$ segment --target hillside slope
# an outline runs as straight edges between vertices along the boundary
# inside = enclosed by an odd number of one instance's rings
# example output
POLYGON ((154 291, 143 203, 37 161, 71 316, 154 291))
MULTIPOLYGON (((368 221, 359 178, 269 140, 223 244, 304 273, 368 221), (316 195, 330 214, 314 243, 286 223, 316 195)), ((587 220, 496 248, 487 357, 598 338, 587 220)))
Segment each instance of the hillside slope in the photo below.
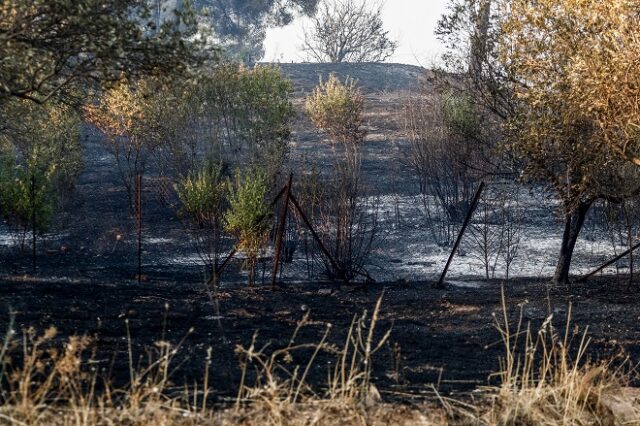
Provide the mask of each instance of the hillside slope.
POLYGON ((334 73, 342 80, 350 77, 356 80, 365 94, 384 92, 395 92, 411 90, 416 88, 430 72, 424 68, 410 65, 387 63, 339 63, 331 64, 309 63, 273 63, 288 77, 293 81, 297 92, 307 93, 313 90, 321 78, 326 80, 329 75, 334 73))

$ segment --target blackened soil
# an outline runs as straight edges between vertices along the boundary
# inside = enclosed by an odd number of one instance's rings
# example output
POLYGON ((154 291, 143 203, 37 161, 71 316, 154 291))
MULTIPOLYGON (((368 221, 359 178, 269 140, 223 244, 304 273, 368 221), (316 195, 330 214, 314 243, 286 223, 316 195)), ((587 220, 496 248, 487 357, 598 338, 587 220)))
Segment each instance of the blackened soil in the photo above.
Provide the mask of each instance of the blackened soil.
MULTIPOLYGON (((266 353, 287 346, 298 321, 309 311, 311 322, 299 332, 296 343, 319 343, 328 323, 332 324, 329 341, 342 346, 353 317, 371 311, 379 297, 383 297, 380 319, 375 329, 378 338, 391 327, 391 338, 375 357, 374 381, 388 398, 412 399, 424 396, 435 385, 442 392, 466 392, 490 382, 489 375, 497 370, 499 358, 504 352, 494 318, 502 318, 501 282, 486 282, 479 288, 452 287, 445 291, 431 289, 431 283, 389 283, 329 292, 331 285, 314 284, 281 286, 276 292, 267 287, 248 288, 242 285, 230 285, 220 290, 213 300, 197 281, 131 283, 61 282, 6 276, 0 280, 0 305, 6 313, 10 307, 16 312, 16 330, 32 327, 42 332, 51 325, 59 328, 56 345, 62 345, 68 335, 87 335, 94 337, 97 351, 93 357, 104 373, 118 384, 126 384, 129 376, 125 319, 129 324, 135 363, 141 362, 162 338, 175 344, 185 339, 174 363, 173 384, 177 387, 203 380, 207 348, 213 348, 211 383, 220 398, 234 396, 240 379, 239 359, 235 350, 238 345, 249 346, 255 333, 258 348, 268 344, 266 353)), ((507 309, 514 326, 522 307, 525 324, 531 322, 534 329, 552 312, 557 330, 564 330, 570 303, 573 335, 575 326, 588 327, 592 342, 587 353, 591 359, 602 359, 624 352, 635 362, 640 355, 640 307, 636 293, 626 291, 626 283, 610 278, 601 278, 589 284, 571 289, 550 289, 540 280, 520 280, 505 287, 507 309)), ((327 372, 335 356, 320 356, 310 374, 310 381, 320 389, 326 382, 327 372)), ((292 370, 298 364, 305 365, 311 353, 303 351, 293 354, 292 370)), ((9 313, 0 316, 0 328, 6 329, 9 313)))

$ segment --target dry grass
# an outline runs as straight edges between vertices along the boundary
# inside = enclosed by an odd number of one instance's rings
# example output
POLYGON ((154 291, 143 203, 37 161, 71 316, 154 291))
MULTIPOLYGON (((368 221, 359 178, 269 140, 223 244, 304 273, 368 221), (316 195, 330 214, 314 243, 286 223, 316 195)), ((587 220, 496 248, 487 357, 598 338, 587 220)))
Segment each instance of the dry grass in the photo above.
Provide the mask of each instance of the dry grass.
POLYGON ((329 343, 332 326, 326 323, 322 339, 315 343, 298 342, 301 329, 313 323, 307 315, 299 322, 286 348, 272 349, 267 345, 259 348, 257 334, 248 347, 237 346, 242 378, 234 404, 223 407, 212 407, 210 403, 209 370, 214 367, 210 349, 203 370, 203 382, 184 389, 179 396, 168 392, 174 358, 183 342, 172 345, 162 339, 151 349, 145 365, 134 365, 131 342, 129 348, 130 381, 124 388, 116 389, 96 371, 91 339, 84 337, 71 337, 62 349, 55 349, 56 330, 52 328, 39 335, 34 329, 25 330, 20 340, 15 339, 12 321, 0 352, 2 385, 1 391, 0 424, 25 425, 267 425, 432 425, 455 424, 484 425, 595 425, 640 424, 635 393, 626 388, 628 376, 623 367, 629 363, 613 361, 594 363, 585 358, 589 340, 587 334, 569 326, 561 333, 553 327, 552 318, 548 318, 537 332, 533 332, 530 325, 523 323, 522 309, 513 329, 503 294, 503 316, 496 316, 496 325, 505 348, 501 371, 495 375, 500 379, 500 386, 481 389, 481 396, 473 403, 437 397, 434 404, 415 407, 384 404, 376 387, 371 381, 373 356, 387 343, 391 330, 376 332, 376 326, 380 314, 381 298, 369 316, 367 312, 354 318, 341 346, 329 343), (318 359, 333 359, 326 384, 320 389, 311 386, 306 379, 314 368, 327 368, 318 359), (305 363, 296 365, 293 359, 306 359, 305 363), (10 357, 17 351, 22 357, 10 357))
POLYGON ((613 403, 612 397, 624 391, 629 380, 629 359, 621 359, 593 362, 585 356, 590 342, 586 329, 581 333, 577 327, 571 327, 571 305, 568 311, 566 328, 560 333, 553 325, 553 315, 547 318, 537 332, 533 331, 530 324, 523 324, 522 306, 514 329, 512 329, 503 291, 502 298, 502 318, 496 317, 496 327, 501 336, 506 355, 501 360, 501 371, 495 375, 500 379, 500 387, 484 389, 485 403, 473 410, 468 410, 464 413, 478 424, 495 425, 594 425, 640 424, 634 401, 628 401, 624 404, 613 403))

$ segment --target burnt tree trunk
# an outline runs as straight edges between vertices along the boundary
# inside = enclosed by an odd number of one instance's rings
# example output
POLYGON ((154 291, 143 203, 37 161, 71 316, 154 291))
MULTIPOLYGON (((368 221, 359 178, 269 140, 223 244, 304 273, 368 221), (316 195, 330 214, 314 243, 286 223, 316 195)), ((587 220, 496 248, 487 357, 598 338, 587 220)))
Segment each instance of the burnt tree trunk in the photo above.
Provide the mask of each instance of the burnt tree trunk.
POLYGON ((577 209, 565 216, 565 227, 562 240, 561 248, 553 280, 554 284, 569 284, 569 275, 574 249, 580 232, 582 228, 587 214, 592 204, 591 200, 590 202, 581 202, 577 209))

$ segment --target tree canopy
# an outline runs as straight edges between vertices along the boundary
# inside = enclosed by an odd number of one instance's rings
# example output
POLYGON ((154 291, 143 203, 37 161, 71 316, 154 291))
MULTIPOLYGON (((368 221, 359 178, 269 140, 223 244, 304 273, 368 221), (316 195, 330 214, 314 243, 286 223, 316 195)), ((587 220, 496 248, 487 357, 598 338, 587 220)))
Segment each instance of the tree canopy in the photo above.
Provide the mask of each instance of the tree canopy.
POLYGON ((55 96, 66 100, 73 99, 74 89, 85 84, 101 83, 118 79, 124 71, 130 76, 138 74, 155 74, 186 69, 200 55, 193 43, 187 42, 185 36, 192 26, 188 6, 174 12, 175 19, 166 19, 159 29, 150 20, 150 10, 146 0, 35 0, 31 1, 7 0, 0 3, 0 98, 15 97, 43 103, 55 96))
POLYGON ((382 3, 359 0, 336 0, 331 2, 324 0, 317 15, 313 19, 311 28, 305 31, 303 49, 312 60, 323 63, 328 62, 334 63, 345 62, 382 62, 390 58, 397 48, 397 43, 389 37, 389 32, 384 29, 382 17, 382 3))
POLYGON ((263 43, 266 37, 266 30, 271 27, 285 26, 291 22, 298 13, 309 16, 314 15, 319 0, 254 0, 250 1, 240 0, 196 0, 195 4, 200 12, 203 24, 212 28, 214 35, 218 42, 233 58, 247 62, 254 62, 264 55, 263 43))
POLYGON ((612 0, 608 1, 584 0, 539 1, 515 0, 505 26, 507 37, 503 46, 503 57, 526 83, 519 92, 519 97, 529 103, 544 108, 547 102, 562 102, 565 113, 574 119, 591 123, 594 127, 591 149, 597 149, 597 145, 604 143, 626 159, 640 166, 640 76, 637 71, 640 64, 640 3, 630 0, 612 0))

